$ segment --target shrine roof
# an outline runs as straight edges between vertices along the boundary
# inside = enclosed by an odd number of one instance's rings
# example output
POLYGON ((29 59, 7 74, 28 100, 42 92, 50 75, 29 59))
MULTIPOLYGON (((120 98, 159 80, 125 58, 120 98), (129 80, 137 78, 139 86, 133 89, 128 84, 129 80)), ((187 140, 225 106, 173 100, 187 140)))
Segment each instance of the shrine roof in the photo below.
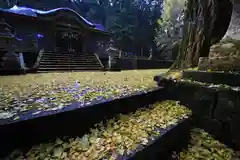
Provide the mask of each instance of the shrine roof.
POLYGON ((86 26, 91 28, 97 30, 101 31, 106 32, 104 27, 100 24, 96 24, 89 21, 82 16, 80 14, 73 10, 69 8, 58 8, 46 11, 35 9, 27 7, 17 6, 16 5, 9 9, 4 9, 0 8, 0 12, 8 12, 16 14, 21 15, 32 17, 38 17, 40 16, 53 14, 59 12, 68 12, 77 16, 86 26))

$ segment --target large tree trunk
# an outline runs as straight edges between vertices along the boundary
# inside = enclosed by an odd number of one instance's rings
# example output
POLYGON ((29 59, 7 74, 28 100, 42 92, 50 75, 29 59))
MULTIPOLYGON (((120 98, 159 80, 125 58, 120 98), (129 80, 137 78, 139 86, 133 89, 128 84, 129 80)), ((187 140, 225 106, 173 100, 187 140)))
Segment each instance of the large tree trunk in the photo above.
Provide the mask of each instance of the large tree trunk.
POLYGON ((197 66, 198 62, 200 56, 207 56, 211 45, 211 38, 210 36, 214 27, 215 19, 216 21, 217 4, 217 0, 188 0, 187 9, 186 7, 183 32, 183 37, 180 48, 179 49, 179 53, 177 59, 174 63, 171 68, 173 69, 180 68, 188 68, 197 66))

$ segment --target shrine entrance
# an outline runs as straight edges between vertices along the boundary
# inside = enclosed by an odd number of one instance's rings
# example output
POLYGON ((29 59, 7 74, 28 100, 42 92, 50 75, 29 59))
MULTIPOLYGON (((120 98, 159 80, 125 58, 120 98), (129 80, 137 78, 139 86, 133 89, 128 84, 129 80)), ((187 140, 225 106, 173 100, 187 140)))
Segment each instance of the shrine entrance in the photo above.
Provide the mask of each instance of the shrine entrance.
POLYGON ((56 38, 55 36, 56 40, 56 51, 59 52, 68 52, 69 48, 68 47, 68 41, 67 37, 63 36, 61 32, 56 32, 56 38))
POLYGON ((79 34, 71 32, 57 32, 56 35, 56 48, 57 52, 65 52, 70 53, 72 52, 81 53, 83 48, 83 39, 79 34))
POLYGON ((69 40, 69 44, 68 42, 69 46, 69 50, 70 50, 77 53, 81 53, 83 48, 83 38, 81 36, 77 35, 74 36, 76 37, 71 37, 69 40))

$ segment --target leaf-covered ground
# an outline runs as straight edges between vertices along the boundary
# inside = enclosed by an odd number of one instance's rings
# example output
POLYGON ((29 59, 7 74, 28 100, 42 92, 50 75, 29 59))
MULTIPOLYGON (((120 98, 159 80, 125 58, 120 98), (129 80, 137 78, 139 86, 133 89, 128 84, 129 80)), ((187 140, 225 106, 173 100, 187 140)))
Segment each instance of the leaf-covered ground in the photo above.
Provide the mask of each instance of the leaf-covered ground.
POLYGON ((42 111, 55 110, 61 109, 67 105, 76 101, 84 103, 89 103, 92 101, 103 101, 109 98, 115 98, 135 92, 139 91, 143 91, 149 88, 157 87, 152 77, 157 74, 166 72, 168 70, 143 70, 139 71, 133 70, 135 71, 109 72, 76 72, 54 73, 30 74, 18 76, 0 76, 0 119, 12 117, 18 118, 17 114, 31 110, 33 114, 37 114, 42 111))
POLYGON ((210 160, 232 160, 237 157, 235 157, 234 152, 233 150, 228 148, 223 144, 216 140, 203 130, 201 129, 196 128, 192 130, 192 131, 190 144, 187 150, 181 152, 178 158, 180 160, 199 160, 203 159, 210 160))
POLYGON ((176 124, 180 119, 185 118, 192 112, 189 109, 181 105, 175 101, 165 101, 161 102, 158 102, 147 108, 137 110, 135 113, 131 113, 126 115, 120 115, 112 119, 108 120, 105 124, 101 123, 97 124, 95 128, 91 129, 89 133, 81 137, 74 138, 70 138, 58 139, 54 142, 43 144, 38 145, 33 147, 29 150, 25 152, 21 151, 15 151, 6 159, 11 160, 21 160, 25 159, 32 160, 54 160, 52 159, 61 160, 96 160, 103 159, 114 160, 122 156, 127 156, 132 154, 137 149, 146 145, 152 140, 153 140, 160 135, 160 128, 163 129, 172 124, 176 124))

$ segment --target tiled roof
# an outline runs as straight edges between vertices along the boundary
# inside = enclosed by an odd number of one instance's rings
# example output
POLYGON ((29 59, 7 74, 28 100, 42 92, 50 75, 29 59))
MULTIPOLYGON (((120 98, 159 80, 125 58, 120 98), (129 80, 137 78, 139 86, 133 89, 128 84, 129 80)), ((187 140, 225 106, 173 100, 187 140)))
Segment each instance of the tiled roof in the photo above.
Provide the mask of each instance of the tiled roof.
POLYGON ((9 12, 21 15, 29 16, 34 17, 38 17, 40 15, 45 15, 52 14, 58 12, 69 12, 76 15, 86 26, 87 24, 87 26, 100 31, 105 31, 104 27, 100 24, 96 24, 92 23, 86 19, 78 13, 75 11, 69 8, 58 8, 46 11, 30 8, 26 7, 22 7, 18 6, 15 5, 15 6, 9 9, 1 9, 0 7, 0 11, 7 12, 9 12))

